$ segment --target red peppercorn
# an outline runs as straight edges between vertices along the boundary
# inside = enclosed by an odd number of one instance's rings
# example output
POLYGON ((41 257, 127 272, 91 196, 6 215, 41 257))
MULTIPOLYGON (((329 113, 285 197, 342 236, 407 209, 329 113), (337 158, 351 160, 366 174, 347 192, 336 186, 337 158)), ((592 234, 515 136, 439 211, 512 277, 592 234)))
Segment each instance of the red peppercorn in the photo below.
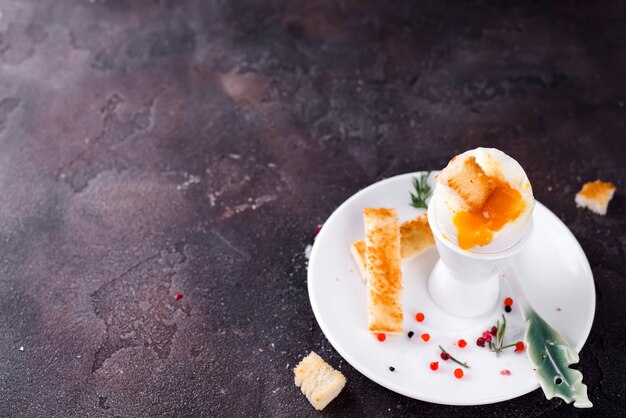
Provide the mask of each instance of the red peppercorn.
POLYGON ((492 339, 492 337, 491 333, 487 330, 482 333, 482 337, 485 341, 490 342, 492 339))
POLYGON ((430 365, 430 369, 434 371, 436 371, 438 369, 439 365, 439 363, 437 362, 431 362, 430 365))
POLYGON ((175 296, 175 300, 177 300, 177 301, 182 299, 183 298, 183 294, 176 294, 175 296))
POLYGON ((379 333, 378 335, 377 333, 377 337, 378 341, 383 342, 385 341, 386 337, 387 336, 383 333, 379 333))
POLYGON ((440 356, 441 358, 442 359, 446 361, 449 360, 450 356, 447 352, 441 352, 440 356))
POLYGON ((457 343, 457 345, 461 348, 462 348, 466 347, 467 343, 464 339, 460 339, 457 343))
POLYGON ((491 335, 495 336, 497 333, 497 328, 496 326, 492 326, 492 328, 490 330, 491 335))
POLYGON ((485 342, 486 342, 484 338, 481 337, 477 339, 476 344, 481 347, 485 347, 485 342))
POLYGON ((506 376, 508 376, 512 373, 508 370, 506 369, 502 369, 504 370, 501 370, 500 374, 506 376))
POLYGON ((504 305, 507 306, 511 306, 513 305, 513 301, 512 298, 508 297, 504 299, 504 305))
POLYGON ((415 315, 415 318, 417 322, 421 322, 424 321, 425 317, 423 313, 420 312, 415 315))
POLYGON ((521 352, 525 350, 525 346, 523 342, 521 341, 520 341, 516 343, 515 348, 515 352, 521 352))
POLYGON ((462 369, 458 368, 454 370, 454 376, 459 379, 461 379, 462 378, 464 374, 462 369))
POLYGON ((427 333, 425 333, 421 335, 422 340, 425 342, 429 341, 430 339, 430 335, 427 333))

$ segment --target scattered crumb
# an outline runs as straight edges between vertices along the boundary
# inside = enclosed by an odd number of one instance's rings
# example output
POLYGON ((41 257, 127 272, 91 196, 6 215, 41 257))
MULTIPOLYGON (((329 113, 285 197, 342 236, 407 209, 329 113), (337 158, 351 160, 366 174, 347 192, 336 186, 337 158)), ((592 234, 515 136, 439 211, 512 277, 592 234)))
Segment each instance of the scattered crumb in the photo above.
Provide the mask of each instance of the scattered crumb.
POLYGON ((200 179, 198 176, 185 174, 185 177, 187 177, 187 180, 183 183, 179 185, 177 185, 177 190, 186 190, 190 185, 200 183, 200 179))
POLYGON ((241 155, 232 153, 228 156, 232 159, 237 160, 241 159, 241 155))
POLYGON ((311 245, 307 245, 305 248, 304 253, 305 257, 307 260, 310 259, 311 251, 312 251, 312 247, 311 245))
POLYGON ((557 307, 556 310, 558 312, 562 311, 561 310, 561 308, 557 307))
POLYGON ((271 202, 277 199, 275 195, 264 195, 254 199, 250 198, 247 201, 252 203, 246 203, 238 205, 232 208, 231 207, 227 207, 222 217, 226 219, 250 209, 255 210, 267 203, 271 202))
POLYGON ((604 182, 600 180, 595 180, 597 181, 585 183, 580 191, 575 195, 575 202, 578 207, 586 208, 599 215, 606 215, 608 206, 615 192, 616 188, 612 183, 604 182))
POLYGON ((22 345, 19 349, 19 351, 23 351, 22 352, 24 351, 24 347, 22 345))

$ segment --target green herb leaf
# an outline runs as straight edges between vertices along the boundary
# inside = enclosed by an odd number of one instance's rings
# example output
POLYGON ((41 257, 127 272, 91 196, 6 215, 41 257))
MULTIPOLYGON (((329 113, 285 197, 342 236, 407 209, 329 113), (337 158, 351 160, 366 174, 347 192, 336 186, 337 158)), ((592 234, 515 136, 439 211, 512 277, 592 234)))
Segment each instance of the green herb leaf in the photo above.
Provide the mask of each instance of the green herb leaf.
POLYGON ((506 319, 503 314, 502 317, 503 321, 502 325, 498 325, 497 330, 497 344, 501 349, 504 341, 504 337, 506 328, 506 319))
POLYGON ((529 309, 526 315, 528 326, 525 335, 528 357, 536 369, 536 375, 547 399, 558 397, 569 403, 574 401, 574 407, 585 408, 593 406, 587 395, 587 386, 581 382, 583 377, 579 371, 569 368, 569 365, 578 363, 579 359, 578 353, 571 347, 565 339, 534 311, 529 309))
POLYGON ((421 175, 420 179, 414 177, 412 182, 415 193, 411 192, 410 194, 411 198, 411 202, 410 205, 416 208, 427 208, 426 200, 431 194, 431 189, 427 182, 428 179, 431 173, 431 170, 426 173, 421 175))

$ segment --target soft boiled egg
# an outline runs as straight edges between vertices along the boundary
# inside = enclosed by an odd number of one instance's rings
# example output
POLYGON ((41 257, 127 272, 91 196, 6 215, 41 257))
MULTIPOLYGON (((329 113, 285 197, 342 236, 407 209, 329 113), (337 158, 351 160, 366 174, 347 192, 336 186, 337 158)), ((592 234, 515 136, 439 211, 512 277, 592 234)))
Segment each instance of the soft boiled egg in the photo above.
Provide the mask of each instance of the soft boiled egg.
POLYGON ((459 155, 463 156, 473 156, 479 165, 495 187, 480 209, 469 210, 463 204, 456 192, 444 184, 438 182, 431 203, 435 205, 436 221, 444 236, 462 249, 485 253, 505 250, 519 241, 523 235, 534 206, 534 200, 530 183, 523 169, 517 161, 496 148, 477 148, 459 155))

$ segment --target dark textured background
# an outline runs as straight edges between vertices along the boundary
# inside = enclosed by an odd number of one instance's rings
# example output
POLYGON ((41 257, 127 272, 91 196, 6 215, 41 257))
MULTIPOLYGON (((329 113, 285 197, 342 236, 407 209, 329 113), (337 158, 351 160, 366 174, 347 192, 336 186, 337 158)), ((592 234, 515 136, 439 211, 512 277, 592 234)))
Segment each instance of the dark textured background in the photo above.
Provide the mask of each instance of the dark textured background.
POLYGON ((0 416, 225 416, 318 416, 293 383, 290 368, 308 351, 315 350, 348 377, 347 389, 324 412, 329 416, 617 416, 626 414, 625 320, 626 184, 626 20, 623 0, 591 5, 584 1, 556 4, 408 2, 388 1, 29 1, 0 1, 0 416), (589 257, 597 287, 597 317, 579 363, 596 409, 580 412, 558 400, 546 401, 540 391, 497 405, 460 408, 426 404, 390 392, 360 375, 336 354, 317 326, 307 298, 305 247, 313 241, 316 228, 342 201, 366 185, 395 174, 441 167, 453 154, 481 145, 495 146, 514 156, 526 169, 537 196, 571 228, 589 257), (619 190, 605 218, 574 208, 574 194, 584 181, 599 178, 615 182, 619 190))

